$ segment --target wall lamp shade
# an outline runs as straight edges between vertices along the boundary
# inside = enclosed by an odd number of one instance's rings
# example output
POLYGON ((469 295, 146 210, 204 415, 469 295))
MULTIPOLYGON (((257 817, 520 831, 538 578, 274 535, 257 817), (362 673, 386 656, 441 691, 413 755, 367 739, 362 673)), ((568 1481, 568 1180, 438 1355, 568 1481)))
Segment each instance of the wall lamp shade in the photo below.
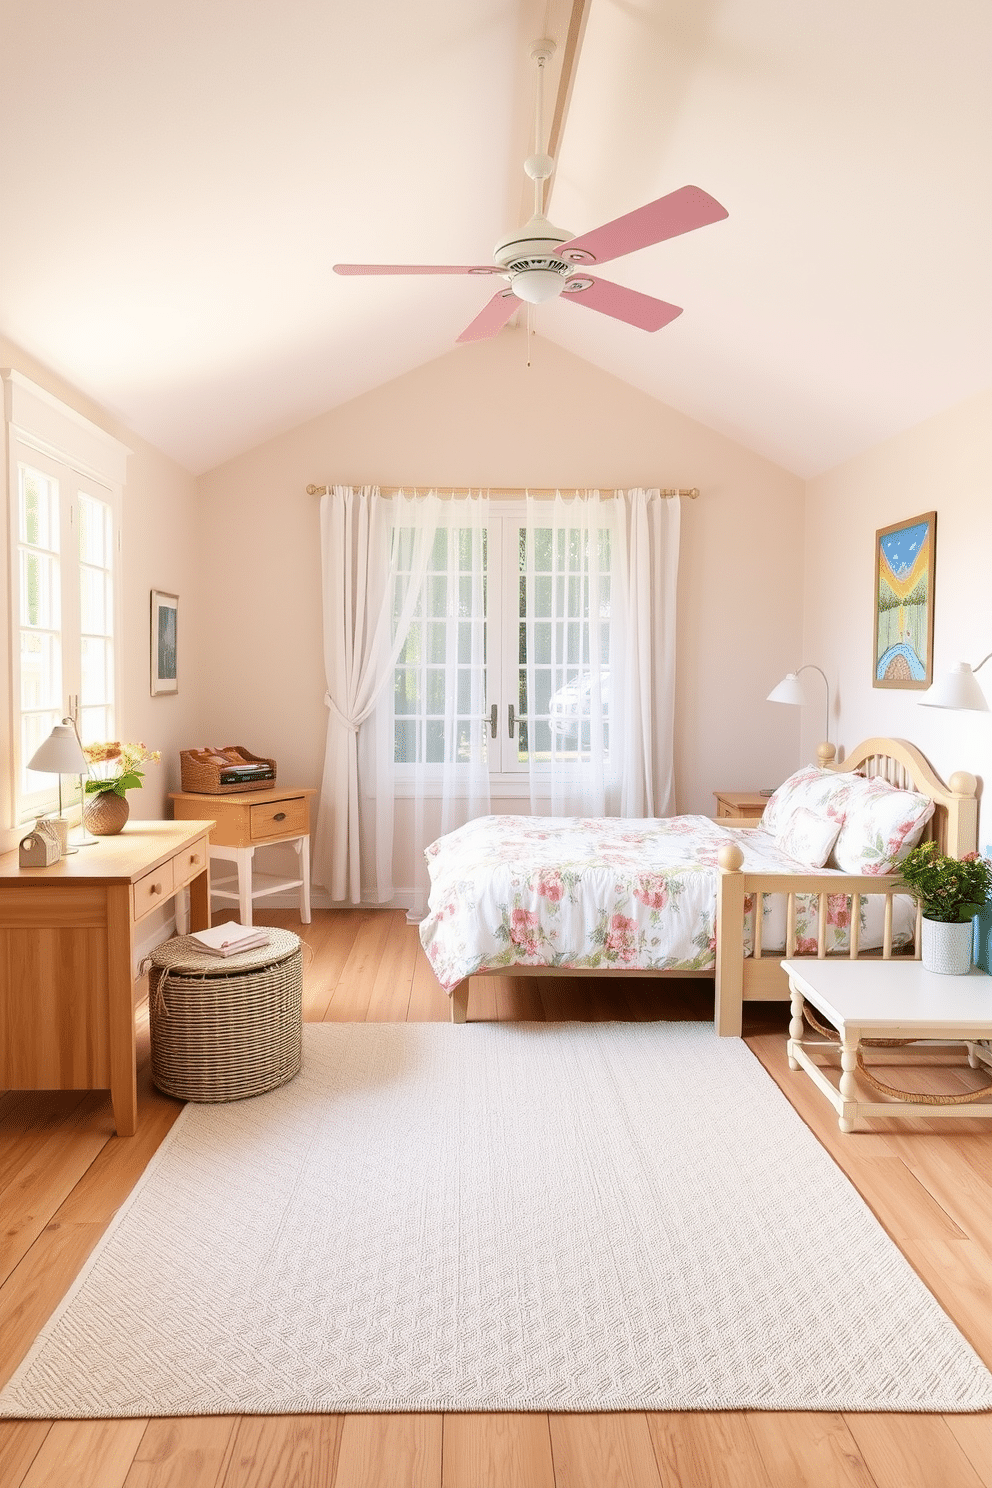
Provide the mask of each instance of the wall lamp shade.
POLYGON ((788 673, 772 690, 767 697, 768 701, 800 706, 807 702, 802 685, 799 680, 799 674, 806 670, 813 670, 819 673, 824 684, 826 699, 824 742, 829 741, 829 723, 830 709, 829 686, 825 673, 816 664, 804 664, 795 672, 788 673))
POLYGON ((959 662, 933 684, 919 701, 921 705, 950 709, 974 711, 989 711, 989 705, 983 692, 977 681, 975 674, 992 656, 992 652, 973 669, 967 662, 959 662))

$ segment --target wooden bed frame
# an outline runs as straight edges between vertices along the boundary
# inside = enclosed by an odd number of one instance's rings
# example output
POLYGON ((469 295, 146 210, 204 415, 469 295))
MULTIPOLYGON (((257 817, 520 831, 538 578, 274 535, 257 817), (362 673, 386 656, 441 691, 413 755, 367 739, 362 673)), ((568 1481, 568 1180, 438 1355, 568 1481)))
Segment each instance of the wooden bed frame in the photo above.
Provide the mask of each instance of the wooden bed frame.
MULTIPOLYGON (((819 895, 817 949, 812 959, 826 957, 827 900, 837 894, 885 896, 883 948, 864 954, 889 960, 892 956, 892 901, 900 883, 897 875, 879 876, 808 872, 792 875, 742 871, 743 853, 735 843, 728 843, 720 850, 716 921, 716 969, 702 972, 552 968, 520 964, 482 971, 478 975, 594 977, 715 977, 715 1026, 719 1035, 740 1036, 744 1000, 788 1001, 791 993, 780 961, 795 958, 796 895, 819 895), (756 915, 754 955, 744 955, 744 922, 751 896, 768 893, 787 895, 786 948, 764 953, 761 944, 762 915, 756 915)), ((944 853, 959 858, 977 848, 977 779, 968 772, 955 772, 945 786, 919 750, 904 740, 872 738, 859 745, 840 763, 835 763, 835 747, 825 743, 817 749, 819 765, 832 770, 880 777, 897 788, 915 790, 932 798, 936 808, 923 838, 936 840, 944 853)), ((465 978, 451 992, 451 1021, 461 1024, 467 1020, 470 978, 465 978)), ((851 959, 859 958, 859 915, 852 914, 851 959)), ((735 831, 755 826, 755 822, 732 823, 722 818, 719 825, 735 831)), ((914 950, 898 954, 919 955, 919 912, 914 950)))

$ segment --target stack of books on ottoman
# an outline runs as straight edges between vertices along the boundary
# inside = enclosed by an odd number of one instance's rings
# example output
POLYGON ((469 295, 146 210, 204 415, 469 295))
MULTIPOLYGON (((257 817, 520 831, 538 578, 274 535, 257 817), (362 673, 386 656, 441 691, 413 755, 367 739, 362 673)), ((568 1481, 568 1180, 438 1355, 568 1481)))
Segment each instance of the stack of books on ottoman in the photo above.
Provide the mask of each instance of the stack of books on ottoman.
POLYGON ((225 957, 270 944, 270 935, 265 927, 244 926, 235 921, 225 923, 192 933, 189 938, 194 948, 208 954, 225 957))

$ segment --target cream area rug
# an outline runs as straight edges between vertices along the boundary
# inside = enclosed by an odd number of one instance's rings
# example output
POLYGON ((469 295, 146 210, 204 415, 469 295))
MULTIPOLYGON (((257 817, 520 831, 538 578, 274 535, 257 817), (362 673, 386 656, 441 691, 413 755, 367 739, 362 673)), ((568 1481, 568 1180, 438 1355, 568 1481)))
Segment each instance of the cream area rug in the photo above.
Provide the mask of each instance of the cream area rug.
POLYGON ((538 1025, 322 1025, 306 1027, 303 1072, 292 1083, 252 1101, 186 1108, 64 1303, 0 1398, 5 1416, 78 1417, 361 1411, 715 1409, 954 1411, 992 1408, 992 1377, 745 1045, 698 1023, 538 1025))

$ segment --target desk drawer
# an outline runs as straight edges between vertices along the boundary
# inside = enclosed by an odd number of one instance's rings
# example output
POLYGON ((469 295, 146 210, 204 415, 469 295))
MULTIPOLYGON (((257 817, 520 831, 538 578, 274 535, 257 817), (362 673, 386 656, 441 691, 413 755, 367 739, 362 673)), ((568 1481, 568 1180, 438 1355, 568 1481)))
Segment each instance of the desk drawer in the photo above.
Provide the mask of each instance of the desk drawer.
POLYGON ((206 838, 200 838, 172 858, 173 880, 175 889, 182 887, 200 874, 208 863, 208 847, 206 838))
POLYGON ((134 919, 138 920, 171 898, 175 889, 173 866, 174 860, 170 859, 134 883, 132 890, 134 919))
POLYGON ((252 840, 303 835, 309 832, 307 800, 304 796, 268 803, 262 803, 250 806, 250 835, 252 840))

